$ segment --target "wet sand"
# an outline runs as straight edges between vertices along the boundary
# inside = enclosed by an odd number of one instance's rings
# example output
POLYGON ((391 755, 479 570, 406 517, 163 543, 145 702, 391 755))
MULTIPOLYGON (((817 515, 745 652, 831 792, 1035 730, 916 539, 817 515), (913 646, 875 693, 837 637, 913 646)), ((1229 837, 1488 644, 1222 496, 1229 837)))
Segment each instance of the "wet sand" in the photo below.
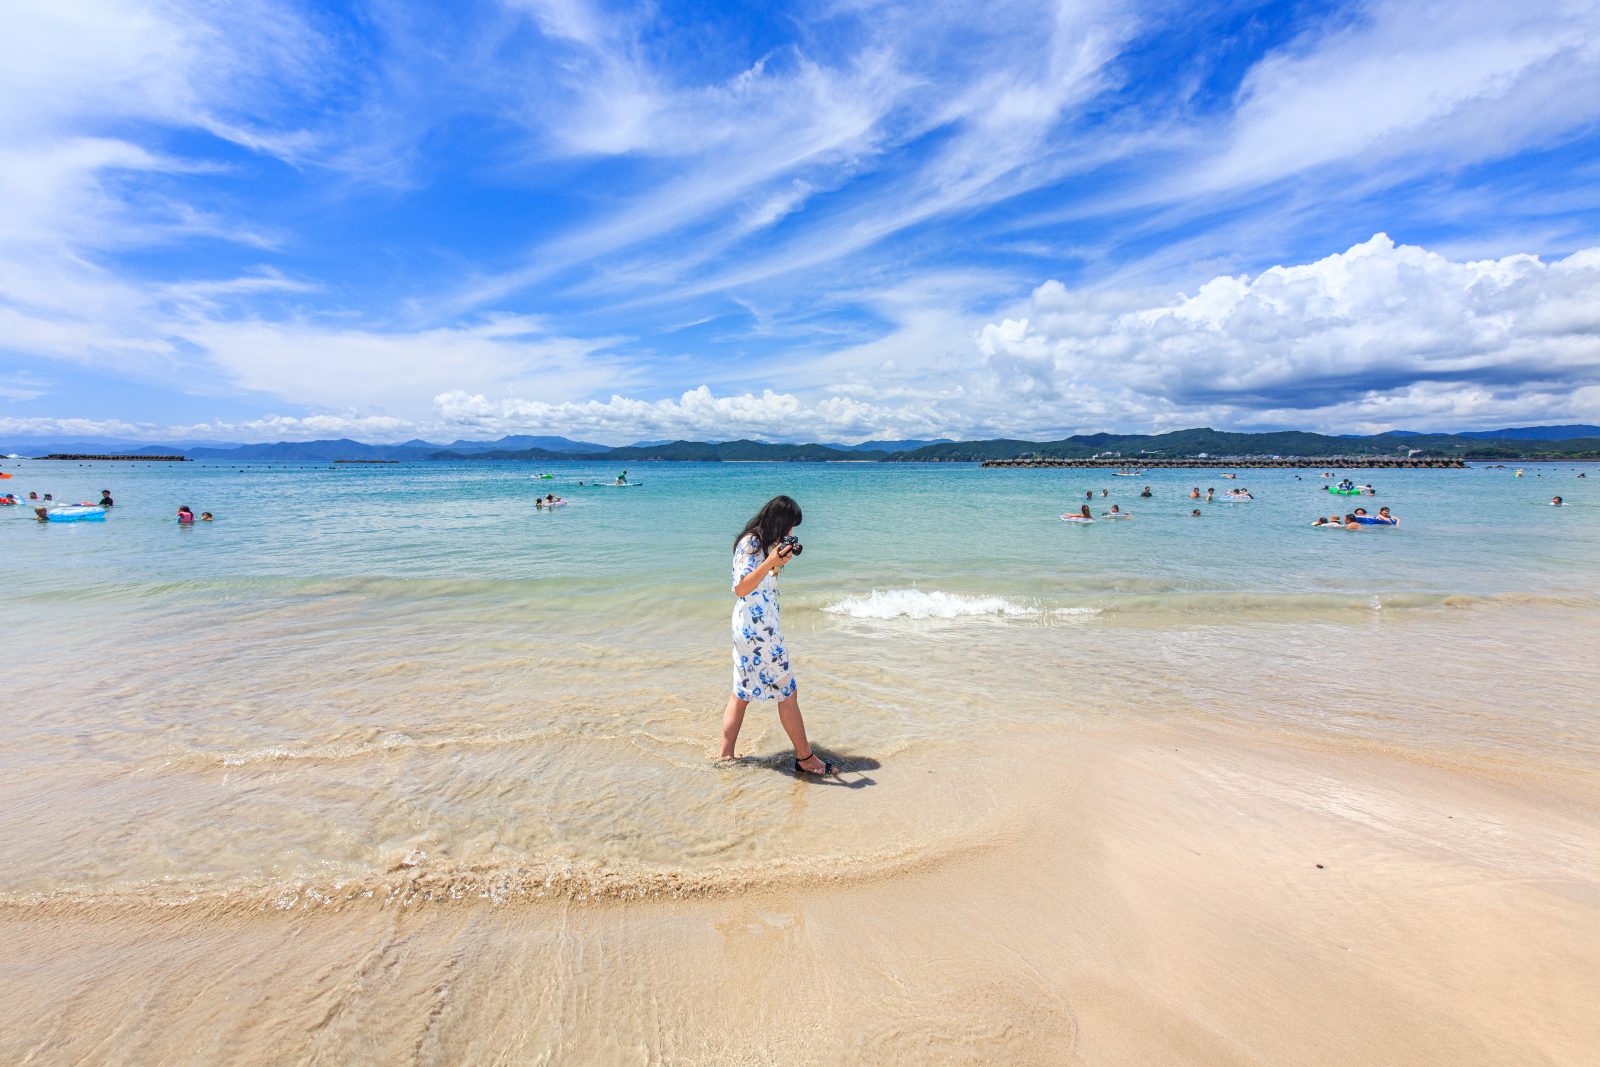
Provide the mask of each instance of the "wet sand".
MULTIPOLYGON (((855 772, 887 786, 897 774, 969 776, 975 793, 997 772, 1021 778, 1031 801, 939 855, 857 876, 848 870, 644 900, 540 900, 261 906, 57 900, 0 905, 0 1061, 8 1063, 812 1063, 1591 1064, 1600 1050, 1600 785, 1590 773, 1478 761, 1445 763, 1233 726, 1139 722, 1043 733, 1007 764, 955 750, 938 764, 855 772)), ((828 786, 793 783, 797 815, 828 786)))

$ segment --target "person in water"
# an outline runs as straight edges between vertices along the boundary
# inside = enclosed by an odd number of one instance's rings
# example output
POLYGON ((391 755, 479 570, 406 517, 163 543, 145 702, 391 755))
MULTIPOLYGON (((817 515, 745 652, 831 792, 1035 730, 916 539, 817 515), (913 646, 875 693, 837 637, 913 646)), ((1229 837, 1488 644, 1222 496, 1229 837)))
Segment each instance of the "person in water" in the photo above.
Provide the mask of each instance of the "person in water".
POLYGON ((1377 517, 1383 524, 1395 526, 1399 524, 1398 519, 1392 516, 1388 507, 1380 507, 1377 517))
POLYGON ((1190 495, 1190 499, 1198 499, 1202 496, 1199 487, 1194 487, 1190 495))
POLYGON ((115 505, 109 489, 102 489, 102 496, 99 502, 99 506, 107 509, 115 505))
POLYGON ((616 478, 616 484, 622 485, 623 484, 627 484, 627 471, 623 469, 616 478))
POLYGON ((798 703, 797 684, 780 624, 778 573, 799 554, 799 547, 785 540, 802 522, 802 512, 797 502, 784 494, 770 499, 745 525, 733 543, 732 590, 737 599, 732 614, 733 690, 723 715, 721 758, 733 758, 745 713, 751 699, 777 700, 779 720, 793 747, 795 772, 831 776, 835 766, 817 756, 810 744, 798 703))
POLYGON ((1213 487, 1207 487, 1205 499, 1207 503, 1213 502, 1214 494, 1215 491, 1213 487))
POLYGON ((1554 496, 1550 505, 1558 507, 1564 506, 1564 502, 1562 496, 1554 496))
POLYGON ((1153 495, 1150 486, 1145 486, 1140 494, 1140 498, 1149 498, 1153 495))
POLYGON ((1202 511, 1198 508, 1196 508, 1191 510, 1190 517, 1199 517, 1202 515, 1202 511))
POLYGON ((208 511, 201 513, 200 521, 205 522, 210 522, 214 521, 214 516, 208 511))
POLYGON ((1116 519, 1127 518, 1131 518, 1131 513, 1121 512, 1118 505, 1113 504, 1108 513, 1103 513, 1102 517, 1106 517, 1116 519))
POLYGON ((181 525, 192 525, 195 521, 195 517, 192 511, 187 505, 183 505, 178 509, 177 516, 177 522, 181 525))

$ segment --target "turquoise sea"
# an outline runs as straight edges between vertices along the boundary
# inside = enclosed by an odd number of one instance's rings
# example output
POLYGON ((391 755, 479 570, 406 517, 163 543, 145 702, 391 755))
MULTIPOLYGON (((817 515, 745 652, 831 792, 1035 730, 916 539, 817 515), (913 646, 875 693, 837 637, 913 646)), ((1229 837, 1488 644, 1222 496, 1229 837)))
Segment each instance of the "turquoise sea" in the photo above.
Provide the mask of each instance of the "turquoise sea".
POLYGON ((967 465, 637 464, 632 488, 600 487, 618 468, 596 465, 501 463, 363 465, 7 461, 5 489, 92 500, 109 487, 118 503, 104 523, 41 524, 23 507, 0 513, 10 615, 9 689, 30 696, 0 718, 0 801, 24 829, 0 878, 0 900, 124 894, 300 902, 352 893, 412 896, 631 893, 773 874, 773 858, 793 853, 793 817, 772 796, 794 787, 771 709, 753 706, 739 765, 709 761, 729 683, 730 542, 746 517, 777 492, 801 502, 804 556, 782 576, 783 617, 813 738, 871 788, 846 805, 814 789, 805 822, 833 865, 899 862, 982 833, 1018 801, 1006 767, 1056 734, 1105 717, 1223 719, 1263 730, 1382 746, 1428 759, 1593 768, 1600 750, 1593 693, 1600 691, 1600 480, 1569 464, 1451 471, 1349 471, 1375 498, 1332 498, 1318 470, 1156 471, 1137 479, 1079 470, 987 470, 967 465), (1402 525, 1351 532, 1312 529, 1314 516, 1387 504, 1402 525), (1066 524, 1089 491, 1096 515, 1118 503, 1132 521, 1066 524), (1249 488, 1253 503, 1191 502, 1190 487, 1249 488), (173 520, 180 503, 217 521, 182 529, 173 520), (554 492, 571 503, 550 513, 533 508, 533 495, 554 492), (967 771, 962 786, 929 771, 954 761, 967 771))
POLYGON ((1376 498, 1331 497, 1317 471, 1244 470, 1236 480, 1159 469, 1138 480, 1092 471, 982 469, 972 465, 648 463, 629 472, 639 486, 625 490, 592 485, 617 473, 614 466, 554 464, 552 480, 532 480, 528 464, 282 465, 12 463, 14 491, 52 492, 60 500, 95 500, 110 487, 119 503, 106 525, 48 526, 14 521, 3 528, 15 595, 133 599, 183 593, 209 601, 275 585, 284 593, 317 582, 507 582, 506 596, 604 602, 611 597, 672 595, 711 605, 724 598, 725 543, 760 502, 781 491, 794 496, 806 511, 801 599, 829 603, 877 589, 913 588, 1020 598, 1035 606, 1134 610, 1140 596, 1225 594, 1266 598, 1285 595, 1374 596, 1569 592, 1591 586, 1600 553, 1600 478, 1579 481, 1572 465, 1528 465, 1519 480, 1508 470, 1350 472, 1379 489, 1376 498), (1403 527, 1344 538, 1306 530, 1313 518, 1357 505, 1393 507, 1403 527), (1137 519, 1078 530, 1058 521, 1092 490, 1096 515, 1115 502, 1137 519), (1251 489, 1254 503, 1205 505, 1186 496, 1192 486, 1251 489), (179 503, 220 516, 209 528, 178 529, 172 519, 179 503), (572 503, 550 515, 532 509, 534 493, 556 492, 572 503), (1557 492, 1568 500, 1566 511, 1547 506, 1557 492))

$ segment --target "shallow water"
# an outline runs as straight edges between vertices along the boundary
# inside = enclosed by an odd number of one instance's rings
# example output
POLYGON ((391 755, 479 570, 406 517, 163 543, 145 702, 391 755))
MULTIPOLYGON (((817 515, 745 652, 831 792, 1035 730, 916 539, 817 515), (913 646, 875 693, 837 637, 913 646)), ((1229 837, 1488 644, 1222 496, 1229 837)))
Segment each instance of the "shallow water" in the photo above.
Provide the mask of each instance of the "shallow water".
POLYGON ((614 474, 612 466, 552 464, 555 480, 530 480, 528 464, 297 465, 31 463, 8 463, 8 489, 90 500, 109 487, 119 503, 104 524, 39 525, 20 507, 0 516, 11 616, 8 711, 0 717, 0 801, 12 815, 11 859, 0 869, 0 905, 119 900, 291 909, 367 898, 399 902, 678 895, 895 869, 987 840, 1035 801, 1046 774, 1017 771, 1051 739, 1112 718, 1210 721, 1390 750, 1421 761, 1585 774, 1599 766, 1600 494, 1569 465, 1497 470, 1367 472, 1380 495, 1356 501, 1328 496, 1316 471, 1250 471, 1199 485, 1250 487, 1256 502, 1191 506, 1195 472, 1154 472, 1139 481, 1097 472, 867 464, 639 464, 631 490, 576 485, 614 474), (736 765, 710 761, 728 685, 728 567, 732 536, 756 506, 783 491, 805 507, 804 556, 783 574, 783 613, 811 733, 854 788, 798 786, 770 706, 752 705, 736 765), (1393 507, 1403 526, 1350 533, 1310 529, 1311 518, 1355 505, 1393 507), (1093 487, 1096 513, 1117 502, 1136 518, 1077 527, 1059 521, 1093 487), (171 520, 178 503, 218 513, 217 523, 181 529, 171 520), (559 492, 573 503, 550 514, 532 509, 533 493, 559 492))

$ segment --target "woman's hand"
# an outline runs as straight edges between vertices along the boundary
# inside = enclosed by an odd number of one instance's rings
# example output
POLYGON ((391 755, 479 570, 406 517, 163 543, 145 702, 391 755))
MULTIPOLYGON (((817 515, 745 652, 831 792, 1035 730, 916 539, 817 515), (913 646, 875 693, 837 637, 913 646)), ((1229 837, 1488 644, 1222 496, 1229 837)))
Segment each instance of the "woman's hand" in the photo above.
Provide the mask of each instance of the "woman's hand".
POLYGON ((769 570, 775 571, 780 569, 792 559, 791 555, 783 551, 784 547, 781 543, 773 547, 769 553, 763 566, 769 570))

